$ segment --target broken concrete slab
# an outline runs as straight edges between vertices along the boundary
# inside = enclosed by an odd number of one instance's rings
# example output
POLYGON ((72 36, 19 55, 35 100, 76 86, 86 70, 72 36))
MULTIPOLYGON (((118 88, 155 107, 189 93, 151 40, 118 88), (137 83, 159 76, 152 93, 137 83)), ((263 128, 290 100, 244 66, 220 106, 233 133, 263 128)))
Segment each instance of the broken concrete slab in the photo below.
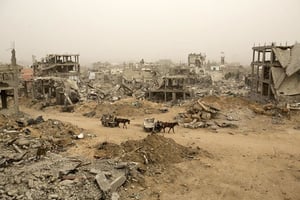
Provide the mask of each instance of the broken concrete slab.
POLYGON ((111 198, 111 200, 118 200, 120 197, 118 193, 114 192, 113 191, 111 198))
POLYGON ((111 181, 110 188, 111 192, 114 192, 121 186, 125 183, 126 179, 125 175, 122 175, 118 177, 112 182, 111 181))
POLYGON ((106 177, 104 173, 101 172, 99 173, 95 176, 95 179, 100 189, 105 193, 109 192, 110 188, 111 188, 109 182, 106 177))

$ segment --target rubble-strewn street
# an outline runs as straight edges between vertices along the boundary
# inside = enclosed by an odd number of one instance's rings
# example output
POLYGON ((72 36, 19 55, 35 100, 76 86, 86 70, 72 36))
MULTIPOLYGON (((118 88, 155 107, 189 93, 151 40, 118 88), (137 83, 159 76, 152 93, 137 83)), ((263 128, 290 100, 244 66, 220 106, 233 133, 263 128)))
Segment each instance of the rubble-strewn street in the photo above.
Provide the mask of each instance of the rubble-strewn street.
MULTIPOLYGON (((24 179, 34 179, 38 183, 47 185, 51 183, 49 190, 45 189, 38 193, 34 193, 36 185, 27 194, 41 195, 46 198, 92 198, 99 197, 104 194, 96 181, 96 177, 106 177, 108 185, 120 173, 125 173, 126 180, 113 196, 119 196, 119 199, 161 199, 180 198, 198 199, 200 193, 204 199, 230 199, 234 198, 255 199, 280 199, 284 198, 297 199, 299 187, 298 181, 300 164, 299 159, 299 115, 296 111, 291 113, 290 119, 274 111, 268 110, 270 114, 258 113, 257 110, 264 110, 264 106, 239 97, 227 97, 209 96, 179 106, 169 107, 167 112, 162 113, 154 109, 163 106, 156 103, 143 101, 139 104, 148 106, 154 113, 134 114, 136 100, 132 98, 121 100, 111 104, 112 108, 128 107, 126 112, 114 112, 132 120, 127 129, 103 127, 97 115, 91 118, 81 115, 95 109, 93 105, 78 105, 73 113, 61 113, 59 109, 48 107, 45 111, 21 105, 22 112, 32 113, 34 117, 42 115, 46 121, 28 128, 35 134, 34 127, 46 125, 54 117, 59 121, 70 122, 77 125, 72 134, 67 135, 72 145, 66 145, 64 152, 51 150, 39 160, 22 161, 1 169, 4 173, 15 169, 15 173, 20 173, 24 179), (175 133, 157 133, 152 135, 143 131, 143 117, 153 117, 158 120, 167 121, 172 121, 177 118, 179 113, 187 113, 192 106, 202 109, 198 102, 203 102, 207 105, 218 110, 217 115, 205 120, 205 122, 213 125, 203 128, 193 129, 185 128, 183 121, 175 129, 175 133), (54 174, 63 169, 56 159, 72 163, 76 170, 64 176, 69 177, 65 180, 54 174), (40 173, 44 173, 51 178, 37 178, 24 168, 32 168, 36 165, 40 166, 40 173), (236 124, 239 128, 233 127, 223 128, 214 122, 236 124), (72 136, 84 133, 84 138, 78 140, 72 136), (279 119, 280 123, 274 124, 274 118, 279 119), (106 163, 106 167, 101 167, 101 163, 106 163), (100 172, 105 174, 96 176, 100 172), (42 164, 47 163, 48 168, 42 164), (84 166, 75 167, 80 164, 84 166)), ((17 188, 12 195, 18 196, 25 195, 22 191, 29 186, 22 182, 23 188, 17 188)), ((3 186, 3 193, 7 198, 11 182, 7 182, 9 186, 3 186)), ((99 116, 108 110, 100 110, 96 113, 99 116)), ((10 150, 16 152, 11 145, 10 150)))
MULTIPOLYGON (((139 63, 137 68, 124 67, 125 72, 113 75, 111 69, 104 84, 101 75, 98 79, 79 73, 78 55, 50 55, 40 62, 35 62, 32 79, 19 79, 24 88, 16 88, 16 81, 7 81, 15 87, 2 93, 1 99, 2 103, 0 137, 0 193, 1 199, 121 199, 263 199, 299 199, 300 156, 299 113, 299 104, 293 96, 282 96, 280 101, 270 97, 267 102, 265 97, 254 102, 253 78, 246 77, 247 70, 226 68, 218 71, 205 71, 205 57, 201 54, 189 54, 189 66, 172 66, 167 68, 168 74, 163 75, 157 64, 144 69, 147 65, 143 62, 139 63), (72 75, 73 79, 67 78, 66 75, 72 75), (77 68, 76 73, 69 68, 77 68)), ((14 73, 17 78, 18 71, 6 71, 2 73, 14 73)), ((12 58, 16 55, 12 50, 12 58)), ((107 73, 102 70, 99 74, 107 73)))
POLYGON ((35 0, 19 1, 0 0, 0 22, 1 26, 0 49, 0 200, 185 200, 300 200, 300 30, 298 21, 300 17, 300 1, 259 0, 243 1, 234 0, 214 1, 189 0, 185 1, 102 1, 35 0))

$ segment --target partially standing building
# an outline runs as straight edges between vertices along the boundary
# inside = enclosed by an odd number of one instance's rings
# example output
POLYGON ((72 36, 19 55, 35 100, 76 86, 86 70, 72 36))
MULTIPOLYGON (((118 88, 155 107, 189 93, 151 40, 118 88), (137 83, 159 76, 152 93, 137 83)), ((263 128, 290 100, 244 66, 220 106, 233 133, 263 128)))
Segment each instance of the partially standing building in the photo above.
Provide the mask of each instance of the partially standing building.
POLYGON ((52 54, 48 55, 40 61, 33 64, 34 76, 51 76, 65 78, 71 79, 76 81, 79 79, 80 73, 79 54, 52 54))
POLYGON ((37 62, 34 62, 32 66, 34 74, 33 92, 33 98, 38 99, 46 99, 46 101, 51 101, 52 98, 56 98, 56 104, 63 105, 61 104, 66 104, 66 100, 70 104, 78 101, 79 97, 78 88, 77 84, 80 79, 80 73, 79 54, 51 54, 37 62))
POLYGON ((253 46, 253 56, 251 65, 252 67, 251 94, 254 99, 261 101, 268 101, 272 100, 290 102, 300 102, 300 44, 298 43, 291 45, 275 45, 273 42, 271 45, 257 46, 253 46))
POLYGON ((19 76, 19 69, 20 69, 16 62, 16 53, 15 49, 12 49, 11 54, 12 52, 11 62, 12 63, 8 65, 4 65, 0 66, 0 83, 1 107, 1 111, 6 111, 8 110, 13 112, 17 112, 19 111, 18 98, 19 76), (9 105, 8 99, 9 97, 13 97, 13 104, 9 105))
POLYGON ((205 71, 204 68, 205 63, 206 55, 201 53, 198 54, 194 53, 190 53, 188 56, 188 66, 191 68, 193 68, 196 74, 204 74, 205 71))

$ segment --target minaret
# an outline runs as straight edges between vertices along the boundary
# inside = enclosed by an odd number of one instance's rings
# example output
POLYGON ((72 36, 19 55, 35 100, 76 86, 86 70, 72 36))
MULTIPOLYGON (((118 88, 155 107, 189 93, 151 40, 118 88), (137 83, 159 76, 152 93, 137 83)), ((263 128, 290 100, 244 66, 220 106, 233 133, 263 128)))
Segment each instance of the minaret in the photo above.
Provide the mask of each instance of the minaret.
POLYGON ((13 48, 11 52, 12 53, 11 58, 11 66, 15 67, 14 68, 14 82, 15 80, 14 87, 14 105, 16 112, 19 112, 19 108, 18 95, 19 77, 19 68, 17 67, 16 58, 16 52, 14 48, 13 48))
POLYGON ((221 52, 221 65, 224 65, 225 63, 225 57, 224 52, 221 52))
POLYGON ((11 60, 11 65, 13 66, 17 66, 16 59, 16 52, 14 48, 13 48, 11 52, 12 53, 11 60))

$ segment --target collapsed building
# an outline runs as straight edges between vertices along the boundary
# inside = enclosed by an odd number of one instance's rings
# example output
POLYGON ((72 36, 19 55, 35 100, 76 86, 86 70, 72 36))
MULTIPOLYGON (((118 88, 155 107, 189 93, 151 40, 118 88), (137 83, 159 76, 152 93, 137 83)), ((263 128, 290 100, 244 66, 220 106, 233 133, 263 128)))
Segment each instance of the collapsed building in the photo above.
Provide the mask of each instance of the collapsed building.
POLYGON ((51 54, 49 55, 48 55, 39 62, 35 62, 32 66, 34 70, 34 76, 52 76, 66 78, 72 79, 77 81, 79 79, 80 73, 79 55, 77 54, 51 54))
POLYGON ((212 81, 211 76, 202 74, 196 74, 190 67, 178 66, 169 69, 169 73, 168 74, 156 79, 154 85, 147 90, 146 98, 150 100, 159 101, 168 101, 185 100, 191 98, 195 96, 199 88, 206 88, 212 86, 212 81))
POLYGON ((195 73, 200 74, 198 73, 203 74, 204 74, 205 71, 204 71, 206 55, 204 54, 199 53, 199 54, 194 53, 190 53, 188 56, 188 66, 194 69, 195 73))
POLYGON ((80 73, 79 54, 49 54, 39 62, 35 61, 32 66, 34 75, 32 96, 36 99, 45 99, 49 103, 54 103, 50 101, 52 98, 56 98, 55 104, 61 105, 65 105, 75 103, 79 101, 79 95, 77 83, 79 83, 80 79, 80 73))
POLYGON ((300 101, 300 45, 299 43, 289 46, 275 45, 273 42, 271 45, 257 46, 253 46, 253 56, 251 66, 252 66, 251 95, 255 100, 264 101, 274 100, 278 102, 283 101, 287 103, 298 102, 300 101))
POLYGON ((198 54, 192 53, 188 55, 188 66, 177 66, 169 68, 165 75, 158 76, 154 79, 153 86, 149 87, 145 95, 148 100, 165 102, 170 101, 184 100, 195 97, 200 88, 206 88, 212 86, 212 80, 210 75, 206 75, 204 71, 206 54, 198 54))
POLYGON ((20 78, 20 82, 19 95, 21 96, 23 94, 27 97, 29 97, 29 94, 32 94, 33 75, 33 69, 31 68, 27 68, 23 67, 21 70, 20 78))
POLYGON ((11 53, 12 53, 11 59, 11 63, 10 65, 6 65, 0 66, 0 87, 1 93, 0 91, 1 99, 1 110, 4 111, 9 110, 14 112, 18 112, 19 111, 18 100, 18 96, 19 76, 19 71, 20 69, 16 62, 16 53, 15 49, 12 49, 11 53), (8 106, 8 97, 13 97, 14 101, 12 108, 8 106))
POLYGON ((190 97, 191 95, 190 91, 187 90, 186 85, 186 77, 182 75, 175 75, 173 76, 163 76, 157 84, 152 88, 147 91, 147 96, 146 96, 149 100, 160 101, 174 101, 178 99, 182 99, 185 100, 187 96, 190 97))

